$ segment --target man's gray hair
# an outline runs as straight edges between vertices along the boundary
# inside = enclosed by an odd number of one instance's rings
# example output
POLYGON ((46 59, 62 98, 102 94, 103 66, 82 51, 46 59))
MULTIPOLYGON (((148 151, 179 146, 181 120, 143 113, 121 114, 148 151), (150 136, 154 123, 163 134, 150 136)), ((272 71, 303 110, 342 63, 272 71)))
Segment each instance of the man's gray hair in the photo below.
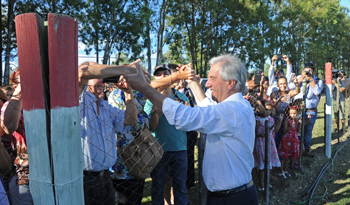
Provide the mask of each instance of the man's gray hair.
POLYGON ((247 77, 246 70, 239 58, 230 54, 225 54, 212 58, 209 62, 210 66, 220 63, 221 64, 219 73, 221 77, 224 81, 232 80, 236 80, 237 82, 235 86, 236 90, 239 92, 244 92, 245 88, 245 85, 247 77))

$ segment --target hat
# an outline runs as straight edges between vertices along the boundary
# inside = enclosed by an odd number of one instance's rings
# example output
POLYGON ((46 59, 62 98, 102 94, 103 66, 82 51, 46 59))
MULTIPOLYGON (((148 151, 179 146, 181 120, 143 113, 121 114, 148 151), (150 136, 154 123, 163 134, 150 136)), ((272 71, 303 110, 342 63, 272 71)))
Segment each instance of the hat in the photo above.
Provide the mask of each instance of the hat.
POLYGON ((169 69, 173 72, 176 72, 177 71, 177 67, 180 67, 176 64, 168 64, 169 69))
POLYGON ((311 68, 313 71, 315 69, 315 65, 312 63, 306 63, 304 67, 305 68, 311 68))
POLYGON ((156 72, 160 70, 167 70, 171 73, 170 69, 169 68, 166 64, 162 64, 158 65, 155 67, 153 75, 155 75, 156 72))

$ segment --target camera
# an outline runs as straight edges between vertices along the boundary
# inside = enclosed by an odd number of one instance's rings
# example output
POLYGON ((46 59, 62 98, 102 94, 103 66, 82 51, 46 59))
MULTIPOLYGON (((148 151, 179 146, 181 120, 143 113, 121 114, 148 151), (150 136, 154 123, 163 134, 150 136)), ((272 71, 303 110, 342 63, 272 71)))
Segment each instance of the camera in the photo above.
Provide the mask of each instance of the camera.
POLYGON ((312 77, 312 75, 313 75, 311 70, 309 69, 308 68, 305 72, 305 73, 308 77, 312 77))
POLYGON ((332 69, 332 79, 336 79, 335 80, 339 77, 342 78, 342 74, 336 69, 332 69))
POLYGON ((120 78, 120 76, 112 76, 114 77, 104 78, 103 77, 102 82, 105 83, 118 83, 120 78))
POLYGON ((283 60, 284 58, 282 54, 277 54, 277 58, 283 60))

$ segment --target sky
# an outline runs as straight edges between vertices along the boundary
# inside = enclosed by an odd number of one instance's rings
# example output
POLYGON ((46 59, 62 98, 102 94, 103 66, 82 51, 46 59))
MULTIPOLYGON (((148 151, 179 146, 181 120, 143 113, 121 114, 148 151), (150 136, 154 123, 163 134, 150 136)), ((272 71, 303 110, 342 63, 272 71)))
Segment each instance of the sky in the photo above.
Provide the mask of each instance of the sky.
POLYGON ((350 0, 340 0, 340 5, 347 7, 350 9, 350 0))

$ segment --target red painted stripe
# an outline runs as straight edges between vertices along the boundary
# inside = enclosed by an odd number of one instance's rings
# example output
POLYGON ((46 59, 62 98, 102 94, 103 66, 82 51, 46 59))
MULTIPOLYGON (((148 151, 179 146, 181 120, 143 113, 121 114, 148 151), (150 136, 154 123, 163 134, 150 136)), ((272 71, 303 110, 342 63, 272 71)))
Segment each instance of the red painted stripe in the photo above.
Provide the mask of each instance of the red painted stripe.
POLYGON ((48 40, 49 44, 50 80, 51 109, 59 107, 71 107, 78 106, 79 103, 78 74, 77 66, 78 68, 78 25, 74 18, 68 16, 49 13, 48 16, 48 40))
POLYGON ((328 84, 328 85, 332 84, 332 63, 327 63, 325 64, 326 76, 326 84, 328 84))
POLYGON ((45 109, 43 86, 42 75, 42 67, 40 53, 39 37, 38 30, 39 26, 44 26, 38 24, 39 15, 32 13, 28 13, 26 14, 22 14, 15 17, 17 45, 19 66, 20 73, 22 94, 23 104, 23 109, 28 111, 35 109, 45 109))

